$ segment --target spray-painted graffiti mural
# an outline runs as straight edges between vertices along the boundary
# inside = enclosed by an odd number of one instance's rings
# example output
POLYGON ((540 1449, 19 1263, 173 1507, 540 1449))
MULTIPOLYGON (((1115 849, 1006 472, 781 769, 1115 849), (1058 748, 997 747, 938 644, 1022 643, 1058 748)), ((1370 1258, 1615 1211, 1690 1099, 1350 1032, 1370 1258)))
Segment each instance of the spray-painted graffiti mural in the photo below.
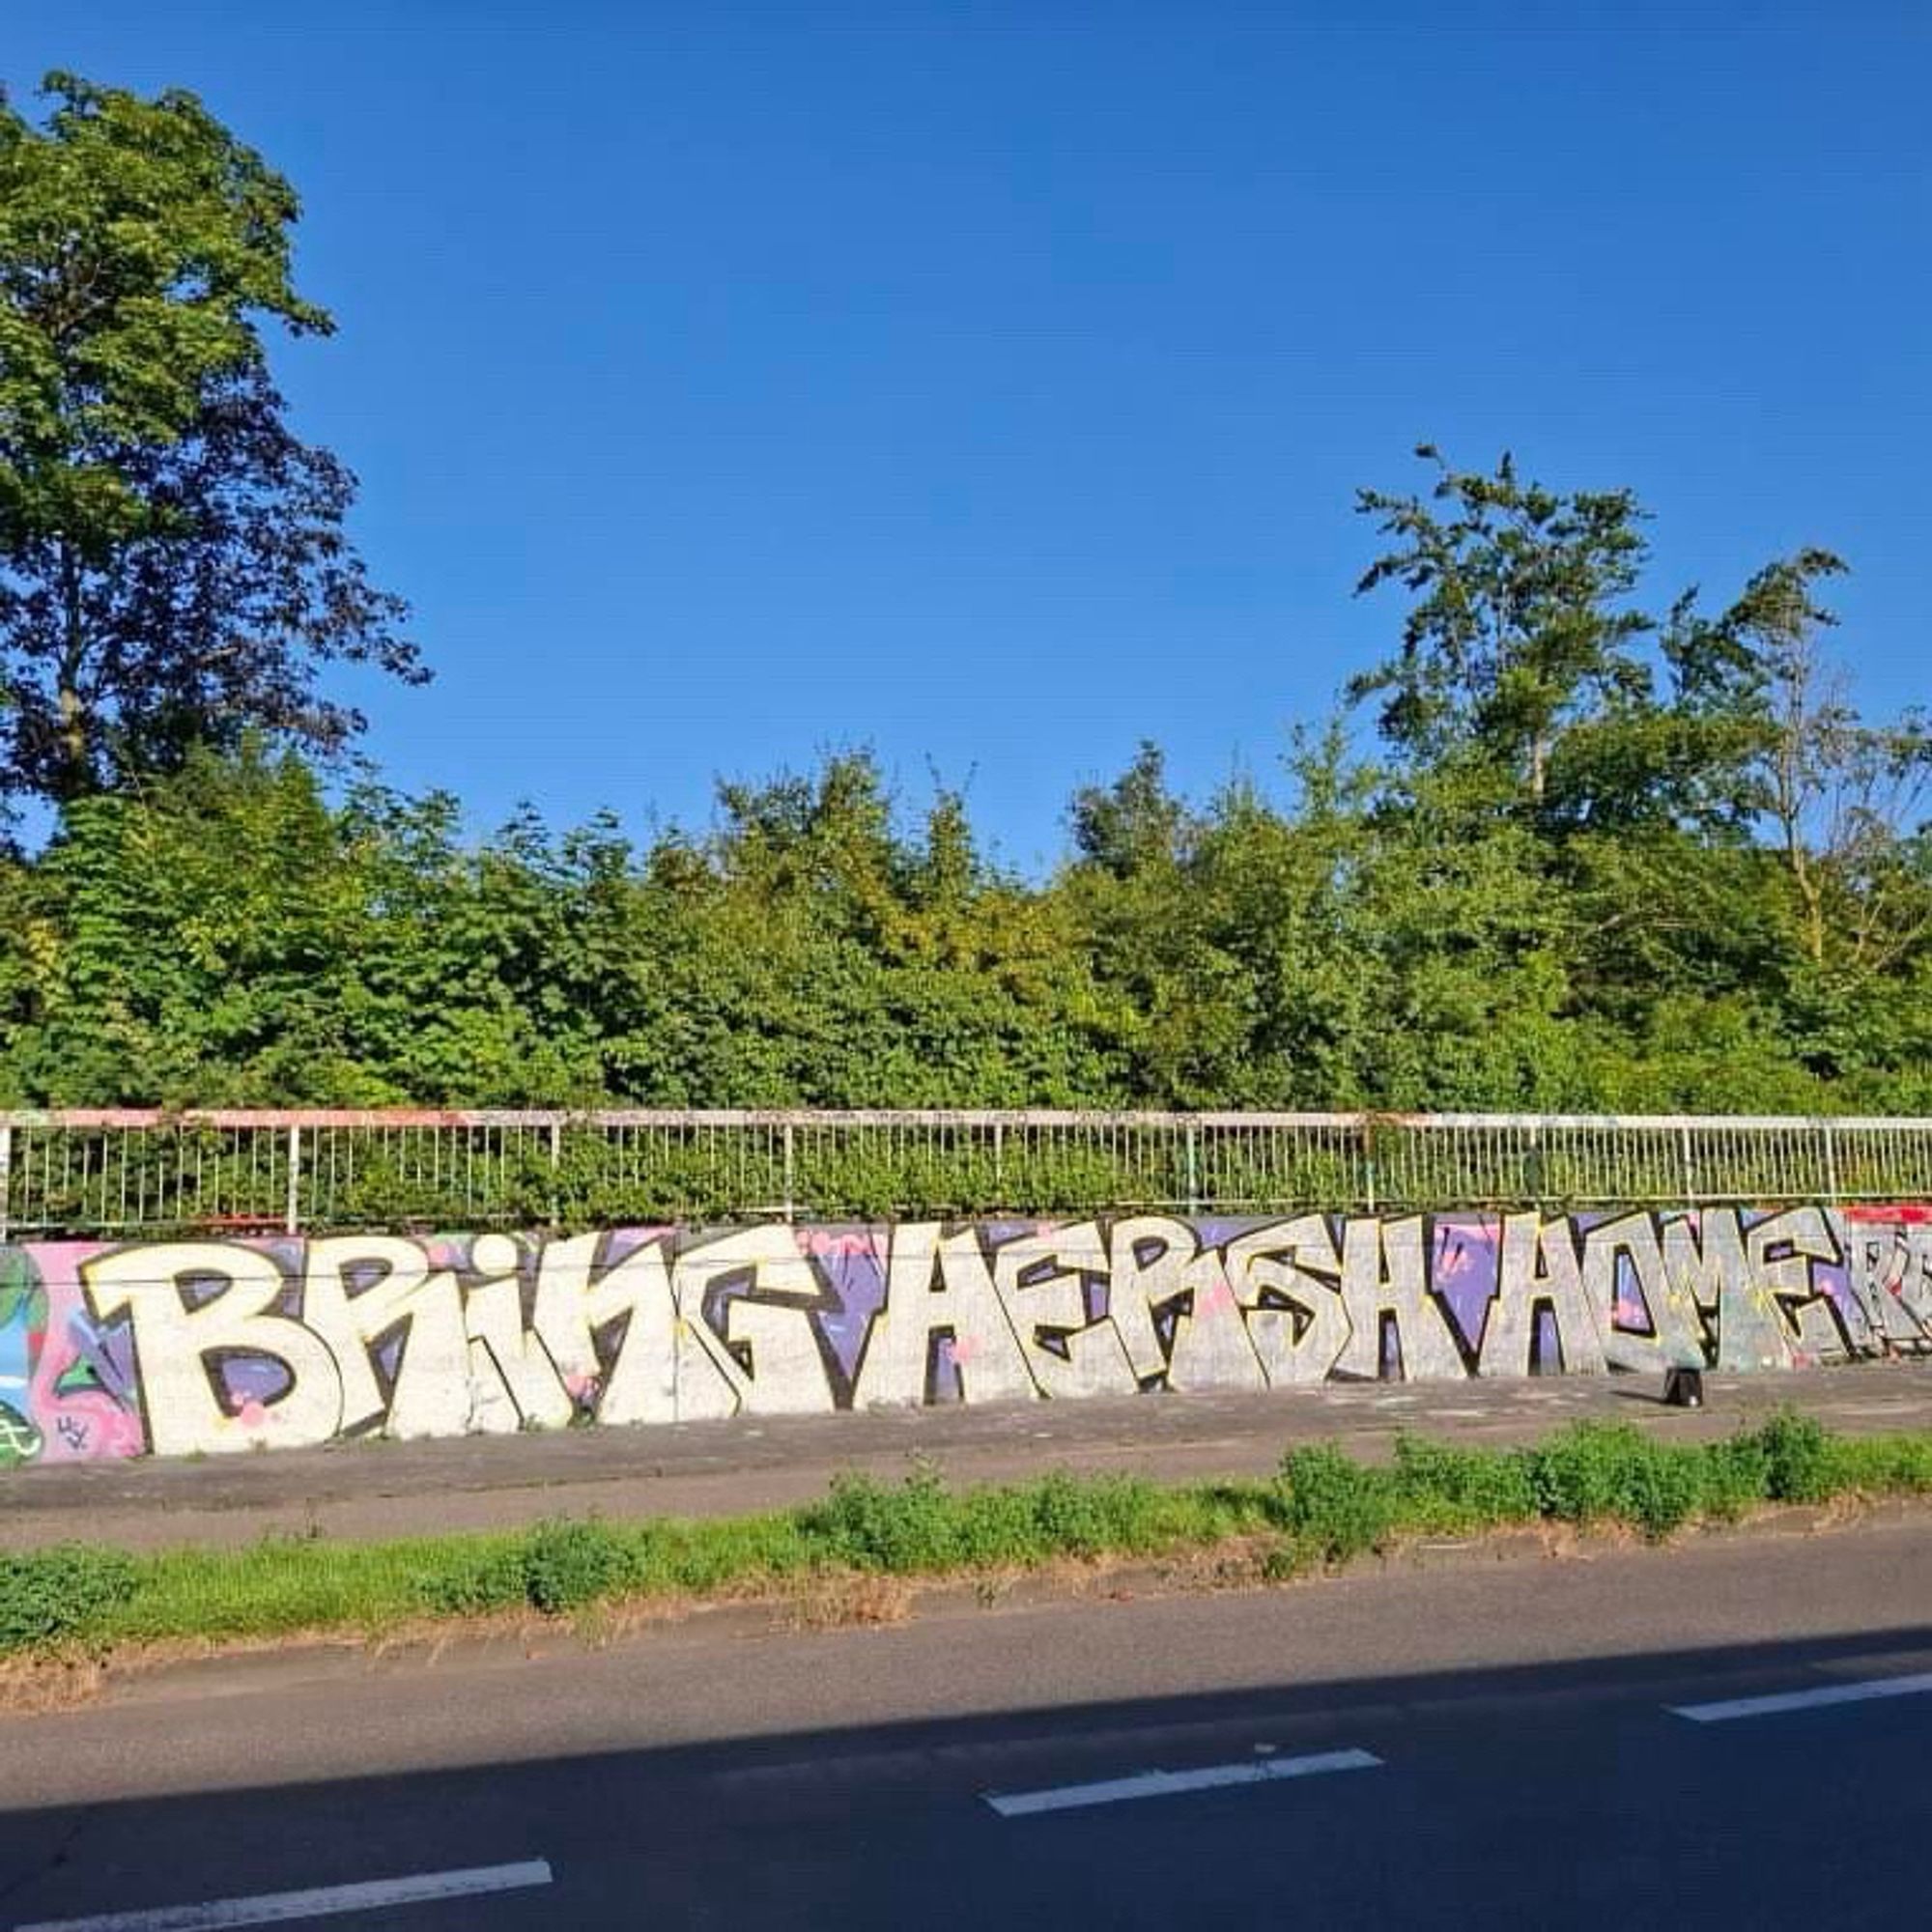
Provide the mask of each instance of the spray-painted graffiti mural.
POLYGON ((1069 1225, 992 1223, 703 1232, 639 1228, 574 1236, 343 1236, 105 1244, 56 1241, 0 1249, 0 1463, 312 1444, 368 1434, 408 1436, 923 1404, 1481 1376, 1794 1367, 1853 1355, 1932 1348, 1932 1215, 1919 1208, 1768 1210, 1191 1220, 1143 1214, 1069 1225))

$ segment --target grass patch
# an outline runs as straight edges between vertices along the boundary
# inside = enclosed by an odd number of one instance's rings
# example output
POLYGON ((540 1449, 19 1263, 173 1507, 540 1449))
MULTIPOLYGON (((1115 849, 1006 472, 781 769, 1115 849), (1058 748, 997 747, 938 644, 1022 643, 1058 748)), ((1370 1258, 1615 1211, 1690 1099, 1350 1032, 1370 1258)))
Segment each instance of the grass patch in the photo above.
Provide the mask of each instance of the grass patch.
POLYGON ((137 1594, 141 1577, 135 1561, 121 1551, 70 1544, 22 1556, 0 1556, 0 1653, 44 1645, 83 1634, 137 1594))
POLYGON ((1174 1556, 1265 1539, 1262 1575, 1281 1577, 1385 1548, 1405 1536, 1476 1533, 1528 1522, 1622 1523, 1654 1540, 1695 1520, 1731 1520, 1763 1504, 1932 1492, 1932 1435, 1841 1437, 1789 1411, 1722 1441, 1694 1445, 1662 1443, 1627 1424, 1578 1423, 1535 1447, 1494 1450, 1401 1437, 1389 1467, 1362 1464, 1329 1444, 1291 1449, 1274 1479, 1165 1487, 1136 1477, 1048 1474, 1028 1482, 953 1491, 923 1463, 895 1485, 854 1474, 838 1478, 824 1500, 796 1510, 716 1520, 554 1520, 515 1533, 440 1537, 363 1545, 287 1536, 234 1552, 188 1548, 145 1556, 75 1545, 0 1559, 0 1653, 107 1652, 128 1644, 273 1637, 298 1632, 387 1632, 432 1619, 516 1612, 562 1618, 604 1604, 822 1589, 842 1579, 1000 1575, 1072 1559, 1174 1556))
POLYGON ((1295 1549, 1335 1565, 1387 1546, 1403 1518, 1403 1492, 1392 1472, 1357 1463, 1330 1444, 1291 1449, 1282 1463, 1281 1523, 1295 1549))

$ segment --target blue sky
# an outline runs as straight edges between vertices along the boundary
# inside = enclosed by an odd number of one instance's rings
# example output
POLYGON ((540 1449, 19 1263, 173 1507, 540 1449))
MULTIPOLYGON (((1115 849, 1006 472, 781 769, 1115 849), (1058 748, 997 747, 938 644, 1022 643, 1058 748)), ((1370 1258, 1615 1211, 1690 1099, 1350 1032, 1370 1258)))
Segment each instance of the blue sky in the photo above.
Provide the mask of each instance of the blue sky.
POLYGON ((357 682, 373 755, 397 783, 452 788, 486 826, 526 796, 560 822, 610 805, 631 825, 707 819, 712 780, 810 765, 823 749, 870 743, 917 804, 934 774, 960 785, 1005 859, 1032 869, 1060 851, 1069 790, 1117 772, 1149 735, 1196 792, 1241 770, 1273 784, 1290 721, 1317 717, 1395 634, 1397 606, 1350 597, 1373 533, 1350 509, 1355 486, 1408 487, 1422 437, 1471 468, 1511 447, 1523 469, 1563 487, 1633 485, 1656 513, 1657 601, 1692 580, 1718 599, 1772 554, 1818 541, 1850 557, 1839 642, 1874 706, 1932 698, 1927 462, 1932 418, 1932 11, 1918 5, 1512 7, 952 4, 675 7, 353 0, 262 7, 7 0, 0 73, 17 94, 56 65, 142 90, 185 84, 286 171, 304 196, 298 278, 339 317, 339 336, 277 355, 300 425, 360 472, 357 534, 381 580, 409 596, 439 680, 425 692, 357 682))

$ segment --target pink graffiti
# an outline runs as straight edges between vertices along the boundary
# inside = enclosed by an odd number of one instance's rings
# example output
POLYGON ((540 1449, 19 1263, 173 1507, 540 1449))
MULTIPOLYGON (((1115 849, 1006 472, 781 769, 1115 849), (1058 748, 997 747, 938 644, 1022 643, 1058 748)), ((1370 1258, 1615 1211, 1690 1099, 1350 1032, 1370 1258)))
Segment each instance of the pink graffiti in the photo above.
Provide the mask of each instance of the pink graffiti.
POLYGON ((141 1416, 97 1378, 62 1392, 61 1383, 74 1371, 91 1367, 99 1343, 78 1278, 79 1264, 102 1250, 102 1243, 51 1243, 37 1250, 38 1268, 48 1298, 48 1325, 32 1372, 29 1406, 43 1437, 40 1460, 50 1463, 136 1457, 147 1450, 141 1416))
POLYGON ((875 1253, 875 1237, 870 1230, 833 1230, 818 1228, 800 1228, 795 1232, 800 1253, 820 1258, 868 1256, 875 1253))
POLYGON ((1210 1314, 1231 1312, 1237 1307, 1236 1294, 1225 1274, 1217 1272, 1199 1285, 1195 1291, 1194 1311, 1197 1317, 1205 1317, 1210 1314))

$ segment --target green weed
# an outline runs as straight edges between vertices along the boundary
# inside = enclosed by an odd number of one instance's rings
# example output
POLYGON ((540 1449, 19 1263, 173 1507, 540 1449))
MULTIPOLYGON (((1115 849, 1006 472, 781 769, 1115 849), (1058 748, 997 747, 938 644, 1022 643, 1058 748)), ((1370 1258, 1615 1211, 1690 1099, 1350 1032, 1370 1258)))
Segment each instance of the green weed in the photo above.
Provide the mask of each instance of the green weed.
POLYGON ((522 1531, 342 1546, 313 1535, 280 1536, 242 1550, 176 1549, 145 1557, 79 1545, 0 1559, 0 1652, 190 1638, 214 1640, 332 1629, 388 1630, 415 1618, 525 1610, 564 1617, 614 1601, 773 1588, 794 1578, 855 1574, 991 1576, 1065 1559, 1164 1555, 1264 1536, 1262 1574, 1277 1579, 1384 1548, 1399 1538, 1539 1520, 1625 1523, 1656 1540, 1698 1520, 1732 1520, 1764 1502, 1819 1502, 1837 1495, 1932 1494, 1932 1434, 1846 1439, 1788 1411, 1719 1443, 1663 1443, 1628 1425, 1580 1423, 1529 1449, 1468 1448, 1400 1437, 1391 1467, 1366 1466, 1330 1444, 1290 1450, 1275 1480, 1162 1487, 1137 1477, 1050 1473, 1027 1482, 952 1491, 931 1464, 918 1463, 900 1483, 842 1475, 823 1500, 797 1510, 720 1520, 550 1520, 522 1531))
POLYGON ((68 1544, 21 1555, 0 1556, 0 1652, 46 1644, 84 1633, 107 1612, 128 1601, 139 1586, 135 1562, 118 1550, 68 1544))
POLYGON ((1385 1546, 1398 1526, 1401 1492, 1390 1472, 1357 1463, 1333 1445, 1318 1445, 1291 1450, 1283 1460, 1284 1523, 1295 1541, 1319 1552, 1324 1562, 1339 1563, 1385 1546))

